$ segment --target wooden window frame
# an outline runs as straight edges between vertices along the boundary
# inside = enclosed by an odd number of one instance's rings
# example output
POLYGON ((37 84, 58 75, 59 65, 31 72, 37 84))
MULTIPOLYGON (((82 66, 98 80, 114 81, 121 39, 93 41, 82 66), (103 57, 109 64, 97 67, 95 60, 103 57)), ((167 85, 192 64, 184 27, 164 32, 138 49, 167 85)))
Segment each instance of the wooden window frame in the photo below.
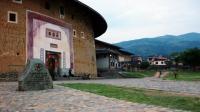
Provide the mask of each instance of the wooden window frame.
POLYGON ((8 21, 9 23, 13 23, 17 24, 18 22, 18 13, 13 11, 8 11, 8 21), (16 18, 15 19, 17 20, 13 21, 10 21, 10 14, 15 14, 16 18))
POLYGON ((81 38, 85 39, 83 38, 85 38, 85 34, 82 30, 80 37, 81 35, 81 38))
POLYGON ((60 18, 63 19, 65 19, 65 7, 64 6, 60 6, 59 9, 60 18), (62 10, 61 12, 61 8, 63 8, 64 14, 61 14, 62 10))
POLYGON ((73 37, 77 37, 77 32, 74 28, 73 31, 73 37))

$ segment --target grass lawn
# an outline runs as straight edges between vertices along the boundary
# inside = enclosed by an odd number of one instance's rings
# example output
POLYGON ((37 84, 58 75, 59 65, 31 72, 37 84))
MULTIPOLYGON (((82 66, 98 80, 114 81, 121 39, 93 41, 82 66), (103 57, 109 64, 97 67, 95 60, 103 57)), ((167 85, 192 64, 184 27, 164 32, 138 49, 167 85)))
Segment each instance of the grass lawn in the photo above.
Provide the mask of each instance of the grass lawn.
POLYGON ((200 81, 200 72, 185 71, 180 71, 179 70, 177 79, 175 79, 173 74, 174 73, 170 72, 169 76, 168 76, 165 78, 163 79, 174 80, 189 81, 200 81))
POLYGON ((123 72, 122 75, 124 78, 141 78, 154 76, 155 72, 156 71, 139 71, 135 72, 123 72))
POLYGON ((163 91, 151 90, 139 89, 135 88, 119 87, 110 85, 94 84, 62 84, 62 86, 68 87, 84 91, 93 93, 104 96, 132 102, 142 103, 147 104, 161 106, 170 108, 175 109, 186 110, 196 112, 200 112, 200 98, 196 97, 183 96, 181 95, 169 93, 163 91))

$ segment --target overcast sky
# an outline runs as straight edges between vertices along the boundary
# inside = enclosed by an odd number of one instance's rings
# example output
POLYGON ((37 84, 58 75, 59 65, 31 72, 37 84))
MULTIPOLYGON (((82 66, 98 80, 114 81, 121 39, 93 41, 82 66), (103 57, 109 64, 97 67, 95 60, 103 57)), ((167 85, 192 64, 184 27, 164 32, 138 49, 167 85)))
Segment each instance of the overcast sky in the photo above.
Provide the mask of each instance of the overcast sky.
POLYGON ((99 39, 110 43, 114 43, 128 40, 132 40, 141 38, 148 37, 160 36, 168 34, 177 35, 186 33, 191 32, 200 32, 200 0, 79 0, 88 5, 100 13, 106 20, 108 24, 108 29, 106 33, 98 38, 99 39))

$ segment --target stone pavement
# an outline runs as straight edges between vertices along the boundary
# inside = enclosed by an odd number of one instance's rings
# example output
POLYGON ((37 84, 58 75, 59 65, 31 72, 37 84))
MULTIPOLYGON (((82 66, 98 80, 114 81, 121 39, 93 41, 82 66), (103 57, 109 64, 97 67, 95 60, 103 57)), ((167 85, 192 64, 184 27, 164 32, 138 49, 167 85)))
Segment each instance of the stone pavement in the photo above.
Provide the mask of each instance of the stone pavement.
POLYGON ((94 80, 83 80, 69 81, 65 81, 53 82, 56 83, 88 83, 92 83, 109 84, 119 86, 131 87, 135 87, 148 89, 165 90, 163 91, 175 92, 187 94, 191 94, 196 96, 200 96, 200 82, 195 82, 177 81, 164 80, 160 79, 151 77, 150 78, 138 79, 112 79, 94 80))
POLYGON ((101 96, 72 89, 58 86, 55 86, 55 88, 51 90, 36 91, 22 92, 16 91, 17 87, 17 83, 0 82, 0 112, 182 112, 184 111, 173 110, 165 108, 160 107, 134 103, 127 102, 101 96))

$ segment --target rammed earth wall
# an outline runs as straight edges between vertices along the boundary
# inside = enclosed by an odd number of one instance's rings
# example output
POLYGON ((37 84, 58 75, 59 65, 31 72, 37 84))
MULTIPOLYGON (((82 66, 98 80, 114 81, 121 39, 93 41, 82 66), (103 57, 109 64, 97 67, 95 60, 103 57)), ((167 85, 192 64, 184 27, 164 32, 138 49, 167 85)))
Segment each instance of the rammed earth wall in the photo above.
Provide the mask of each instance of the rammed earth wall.
POLYGON ((11 72, 21 72, 24 68, 27 58, 27 11, 35 12, 52 18, 58 21, 64 22, 70 25, 72 29, 76 29, 76 38, 71 34, 73 41, 73 57, 74 61, 73 65, 75 75, 89 74, 93 77, 96 77, 97 73, 96 68, 96 58, 94 40, 94 34, 90 16, 85 12, 82 8, 76 7, 68 0, 51 0, 50 5, 50 9, 45 9, 45 0, 23 0, 22 4, 14 3, 10 0, 1 0, 0 5, 1 8, 0 13, 0 74, 2 75, 7 74, 11 72), (16 12, 18 17, 17 16, 18 22, 16 23, 8 23, 8 11, 16 12), (65 7, 65 19, 60 18, 59 8, 61 5, 65 7), (84 32, 84 38, 81 37, 81 32, 84 32))

